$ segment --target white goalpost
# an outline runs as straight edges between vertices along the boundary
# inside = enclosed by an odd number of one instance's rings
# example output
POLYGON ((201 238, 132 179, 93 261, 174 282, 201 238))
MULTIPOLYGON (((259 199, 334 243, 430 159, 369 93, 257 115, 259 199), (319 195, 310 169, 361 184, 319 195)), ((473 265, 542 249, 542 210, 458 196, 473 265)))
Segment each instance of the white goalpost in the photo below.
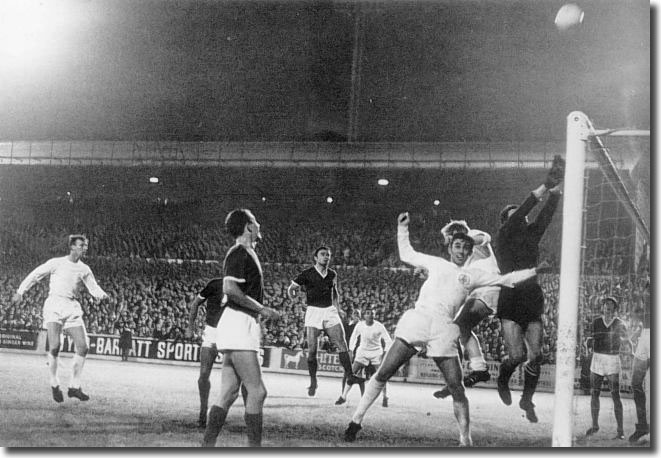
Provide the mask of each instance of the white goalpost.
POLYGON ((566 165, 564 185, 562 239, 558 309, 554 415, 552 439, 552 447, 571 447, 573 436, 573 420, 574 390, 578 337, 583 255, 587 246, 584 219, 587 213, 588 200, 586 193, 586 166, 589 151, 593 145, 595 163, 608 180, 612 191, 645 241, 649 244, 649 228, 623 183, 606 149, 599 136, 649 136, 649 131, 631 130, 595 130, 587 116, 576 110, 567 116, 566 165))

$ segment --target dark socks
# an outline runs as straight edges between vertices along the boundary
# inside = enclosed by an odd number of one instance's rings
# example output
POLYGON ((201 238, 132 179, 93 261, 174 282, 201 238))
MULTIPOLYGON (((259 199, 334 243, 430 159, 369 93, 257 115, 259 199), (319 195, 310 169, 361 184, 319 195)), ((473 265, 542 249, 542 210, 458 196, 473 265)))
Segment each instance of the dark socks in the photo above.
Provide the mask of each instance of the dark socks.
POLYGON ((257 414, 250 414, 246 413, 244 416, 245 421, 247 426, 248 444, 251 447, 261 447, 263 416, 261 413, 257 414))
POLYGON ((509 381, 516 368, 519 364, 513 364, 508 357, 502 361, 499 372, 499 379, 501 376, 503 380, 509 381))
POLYGON ((340 352, 338 356, 339 356, 340 362, 344 370, 345 374, 351 374, 352 372, 351 359, 348 352, 344 351, 345 352, 340 352))
POLYGON ((523 394, 522 396, 524 399, 531 400, 537 386, 540 374, 540 367, 538 363, 526 363, 524 366, 524 383, 523 394))
POLYGON ((208 401, 210 389, 210 383, 209 379, 204 379, 200 378, 198 381, 198 385, 200 400, 200 414, 204 413, 206 415, 208 405, 208 401))
POLYGON ((307 362, 308 364, 308 369, 311 380, 311 383, 314 384, 316 383, 316 376, 318 364, 316 357, 314 360, 310 359, 309 358, 307 362))
POLYGON ((213 405, 209 411, 208 418, 202 445, 204 447, 214 447, 218 436, 221 430, 227 416, 227 411, 218 406, 213 405))

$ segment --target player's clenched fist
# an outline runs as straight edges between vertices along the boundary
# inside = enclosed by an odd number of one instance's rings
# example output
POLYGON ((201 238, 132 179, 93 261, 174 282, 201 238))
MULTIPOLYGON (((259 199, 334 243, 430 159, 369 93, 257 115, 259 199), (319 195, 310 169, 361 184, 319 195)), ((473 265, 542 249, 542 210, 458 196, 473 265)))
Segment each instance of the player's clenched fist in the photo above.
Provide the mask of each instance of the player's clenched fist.
POLYGON ((408 212, 403 212, 405 213, 401 213, 398 217, 398 224, 401 226, 408 226, 410 221, 410 217, 408 212))

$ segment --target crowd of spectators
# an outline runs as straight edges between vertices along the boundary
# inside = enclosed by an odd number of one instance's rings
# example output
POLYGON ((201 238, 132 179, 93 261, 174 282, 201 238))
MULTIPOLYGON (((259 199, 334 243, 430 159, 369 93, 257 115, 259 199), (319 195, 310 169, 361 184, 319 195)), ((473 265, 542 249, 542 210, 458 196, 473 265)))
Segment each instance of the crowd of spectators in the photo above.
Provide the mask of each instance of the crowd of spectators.
MULTIPOLYGON (((120 326, 130 329, 135 337, 152 337, 158 339, 183 340, 188 318, 188 305, 209 279, 221 275, 219 263, 169 262, 132 259, 98 259, 89 261, 99 283, 109 295, 109 299, 99 302, 84 293, 81 302, 84 310, 87 329, 92 334, 120 334, 120 326)), ((414 305, 422 280, 413 270, 404 268, 373 268, 349 266, 336 266, 339 278, 342 310, 349 316, 353 309, 376 308, 376 317, 392 334, 398 319, 403 312, 414 305)), ((284 347, 296 350, 305 348, 303 320, 304 311, 303 300, 289 301, 286 291, 291 280, 304 266, 300 265, 265 263, 264 267, 265 281, 265 303, 281 312, 282 318, 276 323, 263 323, 263 344, 284 347)), ((31 289, 20 303, 12 304, 10 298, 27 272, 17 270, 0 276, 0 328, 35 330, 41 329, 41 311, 47 292, 47 282, 41 282, 31 289)), ((620 301, 620 316, 627 322, 639 289, 625 278, 601 277, 590 277, 583 280, 579 333, 581 341, 589 335, 590 322, 601 312, 600 299, 608 295, 615 295, 620 301)), ((541 275, 540 281, 547 300, 543 316, 544 332, 543 354, 545 363, 554 363, 556 349, 559 278, 557 274, 541 275)), ((492 317, 480 323, 476 330, 487 359, 500 360, 505 355, 499 320, 492 317)), ((204 322, 204 313, 198 313, 195 339, 200 340, 204 322)))
MULTIPOLYGON (((300 199, 293 188, 289 199, 274 200, 260 195, 223 199, 181 197, 165 198, 159 194, 145 195, 104 196, 102 192, 70 194, 36 198, 21 203, 0 201, 3 219, 0 223, 0 251, 5 266, 0 274, 0 328, 35 330, 41 328, 41 311, 47 290, 46 281, 34 287, 19 304, 11 304, 11 296, 27 273, 48 258, 66 254, 66 235, 76 232, 88 234, 90 242, 88 263, 110 298, 98 304, 84 294, 82 300, 88 332, 114 335, 121 328, 131 329, 135 337, 182 340, 188 317, 187 305, 210 278, 220 276, 222 258, 232 242, 222 228, 227 211, 241 204, 253 209, 261 223, 264 238, 258 249, 265 271, 265 303, 283 313, 280 321, 263 325, 264 344, 299 349, 305 346, 302 302, 287 299, 286 288, 299 271, 311 264, 313 250, 322 243, 333 249, 333 267, 338 269, 342 309, 349 315, 353 308, 376 307, 376 316, 392 334, 400 314, 414 304, 422 280, 397 259, 395 216, 404 209, 412 212, 411 232, 412 246, 421 251, 439 256, 444 250, 440 242, 440 228, 451 219, 466 219, 471 226, 496 234, 499 212, 504 203, 519 202, 526 196, 519 190, 531 188, 537 173, 524 172, 520 187, 509 185, 495 191, 499 178, 481 177, 484 186, 473 193, 449 194, 463 176, 449 177, 441 188, 439 205, 421 204, 409 196, 373 194, 357 201, 346 194, 331 205, 314 197, 300 199)), ((637 287, 631 276, 631 238, 616 237, 614 242, 588 241, 580 307, 579 338, 584 339, 591 320, 599 311, 598 299, 613 294, 621 300, 621 313, 626 319, 636 298, 637 287)), ((554 363, 557 336, 558 274, 543 275, 540 281, 546 297, 543 353, 546 362, 554 363)), ((498 361, 505 355, 498 319, 483 320, 477 330, 487 357, 498 361)), ((540 258, 559 268, 561 215, 556 216, 542 242, 540 258)), ((316 183, 303 183, 304 192, 310 192, 316 183)), ((202 328, 203 316, 198 316, 198 336, 202 328)))
MULTIPOLYGON (((218 208, 203 215, 190 214, 191 204, 162 204, 140 201, 125 202, 122 206, 99 207, 99 202, 88 201, 79 205, 71 215, 67 211, 68 203, 32 207, 30 212, 22 208, 3 207, 4 223, 0 222, 0 252, 8 262, 14 265, 30 265, 65 252, 66 235, 77 232, 86 234, 90 240, 88 256, 92 257, 199 260, 222 260, 226 249, 232 242, 223 229, 224 217, 231 208, 218 208)), ((372 209, 325 207, 306 209, 263 205, 254 209, 262 226, 264 239, 260 245, 260 257, 263 262, 301 264, 310 263, 312 251, 322 243, 332 248, 335 265, 377 267, 394 267, 399 265, 396 249, 395 220, 400 207, 380 207, 372 209)), ((469 215, 446 209, 431 208, 412 212, 412 245, 417 249, 437 256, 443 252, 439 236, 441 227, 452 219, 466 219, 471 226, 496 234, 498 207, 473 208, 469 215)), ((557 218, 541 248, 542 258, 553 265, 558 265, 557 249, 559 222, 557 218)))

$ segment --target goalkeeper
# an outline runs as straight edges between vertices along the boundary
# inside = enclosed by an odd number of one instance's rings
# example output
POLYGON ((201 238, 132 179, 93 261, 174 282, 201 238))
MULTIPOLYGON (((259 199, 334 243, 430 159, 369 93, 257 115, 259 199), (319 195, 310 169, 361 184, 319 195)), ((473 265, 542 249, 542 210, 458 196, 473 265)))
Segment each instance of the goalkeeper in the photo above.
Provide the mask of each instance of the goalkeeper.
MULTIPOLYGON (((519 407, 525 411, 527 419, 534 424, 538 421, 532 400, 539 379, 542 359, 541 351, 543 335, 543 327, 541 318, 544 308, 544 294, 535 278, 512 289, 502 288, 499 296, 497 315, 500 321, 507 356, 502 360, 497 381, 499 396, 506 405, 510 405, 512 401, 508 383, 517 366, 525 361, 524 368, 524 387, 519 407)), ((500 270, 503 275, 514 271, 533 267, 537 265, 539 256, 539 244, 553 217, 561 196, 560 184, 564 175, 565 161, 559 156, 555 156, 552 166, 544 183, 532 192, 520 206, 508 205, 501 212, 501 226, 498 230, 495 251, 500 270), (529 223, 527 215, 548 191, 548 199, 534 222, 529 223)))

